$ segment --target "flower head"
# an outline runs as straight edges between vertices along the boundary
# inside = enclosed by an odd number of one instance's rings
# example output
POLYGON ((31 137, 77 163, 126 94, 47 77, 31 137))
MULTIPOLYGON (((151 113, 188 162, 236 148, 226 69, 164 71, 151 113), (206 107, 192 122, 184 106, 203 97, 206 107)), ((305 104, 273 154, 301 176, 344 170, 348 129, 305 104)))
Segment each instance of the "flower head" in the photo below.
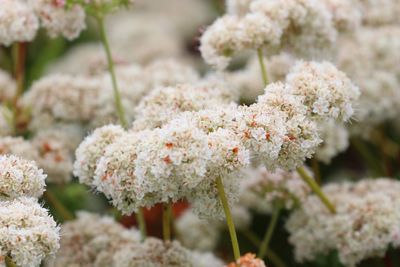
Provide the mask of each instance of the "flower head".
POLYGON ((39 170, 34 162, 22 159, 12 155, 0 156, 0 199, 7 200, 24 196, 37 198, 41 196, 45 189, 45 182, 46 176, 40 168, 39 170))

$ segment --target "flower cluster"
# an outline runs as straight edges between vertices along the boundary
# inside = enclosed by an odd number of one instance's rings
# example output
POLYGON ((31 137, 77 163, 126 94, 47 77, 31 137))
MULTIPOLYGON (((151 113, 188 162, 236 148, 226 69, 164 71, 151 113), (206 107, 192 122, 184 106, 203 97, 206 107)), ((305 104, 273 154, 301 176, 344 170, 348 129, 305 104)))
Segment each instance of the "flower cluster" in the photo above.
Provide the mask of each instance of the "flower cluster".
POLYGON ((80 133, 72 132, 65 128, 58 129, 48 129, 41 131, 30 140, 25 140, 20 137, 13 137, 9 136, 0 138, 0 155, 10 154, 34 161, 38 164, 38 166, 44 169, 48 176, 46 181, 59 184, 69 182, 72 178, 73 151, 81 140, 82 134, 80 133), (74 136, 76 140, 74 142, 74 136))
POLYGON ((61 35, 70 40, 76 38, 85 27, 85 17, 83 9, 78 6, 74 5, 67 10, 63 1, 41 0, 1 0, 0 3, 2 7, 0 14, 0 43, 7 46, 15 42, 28 42, 34 39, 39 28, 42 27, 46 29, 51 37, 55 37, 61 35))
POLYGON ((32 266, 36 267, 40 266, 42 260, 46 257, 53 256, 59 248, 59 229, 54 220, 49 214, 47 210, 40 206, 35 198, 21 197, 17 199, 4 201, 0 201, 0 255, 3 260, 5 256, 9 255, 15 263, 19 266, 25 267, 32 266))
POLYGON ((309 0, 305 1, 295 0, 276 1, 259 0, 255 1, 245 1, 238 3, 234 1, 227 6, 234 14, 228 14, 218 19, 206 30, 201 39, 201 45, 200 49, 206 62, 221 69, 226 68, 231 58, 234 54, 247 49, 256 49, 267 47, 269 52, 285 50, 301 56, 314 58, 320 54, 317 50, 328 50, 336 40, 338 31, 344 29, 354 28, 359 24, 361 17, 355 5, 348 4, 344 1, 319 1, 309 0))
POLYGON ((183 247, 176 241, 171 242, 169 241, 164 242, 154 238, 148 238, 142 243, 128 246, 117 252, 114 256, 114 266, 125 267, 147 266, 162 267, 204 267, 209 266, 222 267, 223 263, 213 255, 208 253, 204 254, 202 253, 189 251, 183 247))
POLYGON ((400 203, 397 196, 400 189, 400 183, 394 180, 383 178, 371 180, 367 179, 356 183, 347 182, 336 184, 331 184, 324 187, 324 191, 331 196, 331 199, 336 206, 337 214, 332 214, 327 212, 315 196, 309 196, 300 210, 295 211, 290 217, 286 226, 291 235, 289 239, 295 248, 295 254, 298 261, 312 260, 318 255, 328 253, 333 250, 337 250, 341 262, 347 266, 354 266, 364 259, 384 255, 389 246, 400 247, 400 230, 398 222, 400 218, 400 203))
POLYGON ((84 266, 93 267, 120 266, 118 265, 113 265, 113 257, 116 252, 129 245, 140 243, 140 235, 138 231, 134 229, 126 229, 112 218, 98 215, 86 212, 79 212, 75 220, 63 224, 61 230, 60 249, 55 258, 47 261, 45 266, 50 267, 63 267, 79 265, 84 266))
POLYGON ((14 199, 22 196, 36 198, 40 197, 45 190, 45 182, 46 176, 41 169, 38 169, 34 162, 25 160, 12 155, 8 156, 0 156, 0 192, 1 200, 5 200, 14 199))
MULTIPOLYGON (((269 85, 257 103, 250 106, 224 105, 211 109, 193 108, 195 101, 181 101, 170 107, 178 97, 171 93, 159 98, 163 90, 158 90, 156 94, 150 95, 148 99, 155 98, 152 105, 171 109, 164 118, 170 122, 159 123, 155 129, 139 131, 132 130, 127 133, 118 127, 110 125, 98 129, 81 144, 76 153, 75 173, 82 182, 91 185, 111 199, 114 205, 124 213, 129 214, 143 206, 150 207, 157 203, 173 202, 185 198, 192 204, 194 212, 203 217, 218 217, 222 212, 222 206, 218 199, 218 191, 215 185, 217 179, 222 179, 230 205, 237 201, 240 181, 242 177, 240 170, 249 165, 251 157, 271 168, 293 169, 302 164, 306 158, 312 155, 321 141, 318 134, 317 123, 325 117, 346 120, 351 114, 352 103, 358 94, 357 88, 340 72, 327 63, 306 63, 300 62, 288 77, 288 84, 278 83, 269 85), (323 101, 329 107, 328 112, 324 109, 315 111, 316 103, 323 101), (175 111, 181 107, 182 112, 175 111)), ((193 90, 180 90, 179 98, 185 100, 199 93, 212 91, 207 87, 200 87, 200 92, 193 90)))
MULTIPOLYGON (((30 128, 34 131, 49 127, 59 122, 70 124, 80 124, 84 127, 94 128, 117 120, 110 77, 104 69, 95 75, 76 75, 55 74, 45 77, 35 82, 27 94, 24 95, 22 103, 25 108, 31 110, 32 121, 30 123, 30 128)), ((184 64, 180 64, 167 59, 153 62, 143 68, 133 64, 120 66, 116 69, 118 82, 121 93, 122 103, 126 110, 129 121, 132 121, 135 115, 134 110, 130 107, 136 105, 143 96, 155 87, 162 86, 168 86, 184 82, 194 82, 199 80, 197 73, 190 67, 184 64)))
POLYGON ((48 211, 40 206, 37 198, 41 196, 45 189, 45 180, 46 176, 33 162, 22 159, 15 156, 10 155, 8 156, 0 156, 0 260, 0 264, 3 264, 5 256, 10 256, 17 265, 24 267, 31 266, 35 267, 39 266, 44 258, 55 254, 59 247, 59 229, 51 216, 49 216, 48 211))

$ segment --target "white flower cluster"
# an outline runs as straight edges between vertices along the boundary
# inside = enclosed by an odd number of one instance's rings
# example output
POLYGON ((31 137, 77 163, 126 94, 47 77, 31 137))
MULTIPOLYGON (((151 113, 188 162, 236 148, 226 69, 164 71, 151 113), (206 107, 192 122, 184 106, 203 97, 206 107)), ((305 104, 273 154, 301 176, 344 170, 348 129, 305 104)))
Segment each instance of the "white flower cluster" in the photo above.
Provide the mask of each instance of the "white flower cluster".
POLYGON ((296 171, 286 171, 279 169, 277 169, 273 172, 268 171, 263 165, 258 167, 245 170, 246 179, 244 179, 241 186, 240 203, 245 206, 261 213, 271 214, 274 208, 282 208, 290 210, 300 207, 307 197, 311 192, 309 186, 304 182, 296 171))
MULTIPOLYGON (((93 128, 117 121, 117 117, 111 81, 109 73, 103 70, 95 75, 77 75, 79 76, 60 74, 55 74, 45 77, 34 83, 30 90, 24 95, 22 103, 26 109, 31 109, 32 120, 29 127, 34 131, 49 127, 57 122, 80 124, 84 127, 93 128)), ((132 121, 135 113, 133 108, 146 93, 155 87, 162 86, 171 86, 177 83, 188 82, 194 82, 199 80, 198 74, 188 65, 175 62, 168 59, 153 62, 142 68, 136 65, 125 65, 119 66, 116 71, 123 106, 127 112, 128 121, 132 121)))
POLYGON ((206 62, 220 69, 226 68, 231 58, 234 54, 247 49, 256 49, 267 47, 269 52, 285 50, 301 56, 313 58, 320 55, 320 50, 326 51, 331 48, 332 44, 336 41, 338 30, 356 28, 360 21, 359 12, 355 5, 348 4, 345 0, 341 1, 291 0, 282 1, 278 0, 258 0, 249 2, 248 12, 244 15, 246 1, 232 3, 229 5, 233 12, 242 15, 228 14, 216 20, 202 35, 200 48, 202 55, 206 62))
POLYGON ((295 255, 298 261, 313 260, 317 255, 326 254, 334 250, 338 251, 339 259, 345 266, 354 267, 361 261, 368 258, 384 255, 389 246, 400 247, 400 227, 398 223, 400 219, 400 202, 398 196, 400 188, 400 182, 391 179, 381 178, 372 180, 367 179, 354 183, 348 182, 327 185, 323 189, 325 193, 329 195, 337 210, 336 214, 329 213, 316 196, 309 196, 300 210, 295 211, 289 219, 286 226, 290 234, 290 242, 295 246, 295 255))
MULTIPOLYGON (((3 260, 8 254, 18 266, 25 267, 39 267, 43 259, 49 256, 53 256, 59 248, 59 228, 46 209, 42 208, 35 198, 21 197, 17 199, 4 201, 0 201, 0 255, 3 260)), ((0 264, 2 264, 2 260, 0 260, 0 264)))
POLYGON ((224 266, 223 262, 211 254, 209 253, 204 254, 199 252, 193 252, 183 247, 176 241, 168 242, 170 241, 164 242, 154 238, 148 238, 142 243, 136 244, 129 246, 127 246, 119 251, 114 255, 114 267, 137 267, 141 266, 162 267, 208 267, 206 266, 220 267, 224 266))
MULTIPOLYGON (((240 170, 250 165, 250 157, 263 162, 271 169, 278 168, 293 169, 302 164, 306 158, 312 155, 321 141, 318 134, 317 121, 327 117, 346 119, 351 115, 351 104, 357 94, 356 89, 344 75, 326 63, 313 63, 301 63, 294 68, 295 72, 289 75, 291 84, 278 83, 269 85, 257 103, 250 106, 224 105, 211 109, 201 109, 197 111, 169 113, 171 121, 158 128, 151 130, 124 132, 121 128, 111 125, 98 129, 81 144, 77 151, 75 167, 75 173, 82 182, 91 185, 111 199, 114 205, 124 213, 129 214, 143 206, 150 207, 157 203, 173 201, 184 198, 189 200, 195 213, 204 217, 217 217, 223 212, 215 184, 218 178, 222 178, 230 206, 238 199, 239 184, 242 177, 240 170), (329 107, 337 112, 322 112, 317 115, 307 106, 314 107, 322 97, 329 107), (310 77, 314 77, 319 82, 314 82, 310 77)), ((170 103, 176 99, 169 100, 168 95, 153 102, 167 108, 162 101, 170 103)), ((193 94, 188 90, 182 90, 182 96, 193 94)), ((190 101, 188 108, 177 105, 183 111, 191 108, 190 101)))
POLYGON ((39 166, 43 168, 48 175, 47 181, 51 183, 64 184, 68 182, 72 179, 73 159, 74 151, 84 136, 78 127, 64 127, 60 126, 60 128, 56 127, 42 130, 35 135, 31 141, 33 147, 38 153, 38 157, 36 161, 39 166))
MULTIPOLYGON (((187 209, 176 221, 175 226, 178 239, 185 247, 196 250, 203 251, 211 251, 215 249, 220 239, 220 233, 226 229, 226 223, 219 220, 207 219, 201 219, 194 213, 192 209, 187 209)), ((247 229, 251 222, 251 215, 247 208, 240 205, 236 205, 232 207, 232 218, 237 230, 247 229)))
POLYGON ((12 155, 0 156, 0 265, 4 265, 4 260, 6 256, 10 256, 17 265, 23 267, 38 267, 44 258, 55 254, 59 247, 59 229, 56 223, 51 216, 49 216, 48 211, 40 206, 37 198, 41 196, 45 189, 45 180, 46 176, 41 169, 38 169, 34 162, 25 160, 12 155))
POLYGON ((113 255, 128 245, 140 243, 140 233, 135 229, 126 229, 112 218, 86 212, 79 212, 76 220, 67 222, 62 225, 61 232, 60 249, 55 258, 47 261, 45 266, 50 267, 67 267, 74 266, 97 267, 108 267, 113 266, 118 267, 118 265, 113 265, 113 255))
POLYGON ((66 128, 54 129, 49 128, 39 132, 30 140, 25 140, 20 137, 13 137, 9 136, 0 138, 0 155, 10 154, 30 160, 36 161, 37 165, 45 170, 48 176, 46 181, 52 183, 65 183, 70 181, 72 177, 73 151, 81 140, 83 134, 68 131, 66 128), (74 135, 77 140, 73 141, 74 135))
POLYGON ((173 87, 159 87, 153 90, 139 102, 138 106, 135 109, 135 115, 136 119, 133 123, 133 128, 136 130, 150 129, 160 127, 181 113, 187 111, 197 111, 205 109, 228 104, 232 101, 236 100, 231 92, 226 88, 215 86, 207 82, 195 84, 179 84, 173 87))
POLYGON ((354 111, 352 106, 354 101, 358 99, 360 95, 360 91, 344 73, 339 71, 334 65, 328 62, 317 63, 315 62, 301 62, 296 64, 286 78, 286 82, 291 86, 294 94, 304 97, 304 103, 309 109, 309 113, 314 117, 324 119, 327 117, 337 120, 347 121, 353 115, 354 111))
POLYGON ((339 44, 338 50, 337 65, 347 73, 361 89, 362 94, 357 104, 357 111, 355 118, 355 123, 351 126, 352 133, 368 137, 369 133, 376 126, 384 122, 395 118, 399 114, 400 86, 400 68, 398 62, 400 62, 400 42, 398 37, 400 33, 400 26, 383 26, 376 28, 361 28, 355 35, 344 38, 339 44))
POLYGON ((7 46, 15 42, 27 42, 33 40, 39 28, 42 27, 46 29, 51 37, 55 37, 61 35, 70 40, 76 38, 85 27, 85 15, 83 9, 75 5, 67 10, 62 1, 42 0, 1 0, 0 4, 2 8, 0 11, 0 43, 7 46))
POLYGON ((1 201, 18 198, 22 196, 38 198, 42 195, 45 190, 45 182, 46 176, 41 169, 38 169, 34 162, 22 159, 12 155, 0 156, 0 199, 1 201))

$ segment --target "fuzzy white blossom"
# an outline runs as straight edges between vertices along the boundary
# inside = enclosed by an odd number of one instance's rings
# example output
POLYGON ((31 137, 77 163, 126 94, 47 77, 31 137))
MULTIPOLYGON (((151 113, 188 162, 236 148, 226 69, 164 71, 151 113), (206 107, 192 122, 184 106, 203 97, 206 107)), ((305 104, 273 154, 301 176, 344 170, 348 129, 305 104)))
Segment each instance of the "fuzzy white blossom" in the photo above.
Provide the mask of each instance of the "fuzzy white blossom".
POLYGON ((45 258, 53 256, 59 248, 59 228, 46 209, 42 208, 37 202, 38 199, 22 197, 22 198, 6 201, 0 201, 0 255, 3 260, 5 256, 9 255, 16 265, 23 267, 39 267, 41 263, 45 258))
POLYGON ((90 186, 92 186, 93 179, 97 165, 97 161, 103 156, 105 148, 115 140, 115 139, 124 134, 124 131, 122 127, 113 125, 108 125, 97 129, 90 135, 86 137, 76 150, 76 159, 74 163, 74 167, 73 174, 79 178, 80 182, 90 186))
POLYGON ((148 135, 148 137, 141 141, 138 147, 139 152, 137 156, 135 173, 137 177, 139 185, 145 192, 152 192, 155 194, 162 192, 161 202, 176 201, 184 196, 189 191, 197 187, 200 183, 206 179, 207 169, 211 159, 211 153, 206 133, 197 128, 193 128, 190 124, 182 122, 181 124, 177 124, 167 125, 163 128, 154 130, 154 134, 148 135))
POLYGON ((55 258, 46 262, 46 267, 64 267, 77 266, 100 267, 119 266, 117 265, 112 265, 112 258, 115 253, 126 246, 140 242, 140 233, 135 229, 127 229, 118 223, 111 217, 103 216, 86 212, 79 212, 76 220, 64 223, 61 228, 61 232, 60 249, 55 258))
POLYGON ((274 148, 271 152, 264 150, 255 150, 258 154, 259 160, 271 170, 277 167, 285 169, 293 169, 302 164, 306 158, 310 158, 315 151, 321 140, 318 135, 316 123, 306 115, 307 106, 302 103, 303 97, 295 94, 290 86, 280 83, 277 83, 267 86, 263 95, 259 96, 258 101, 250 107, 252 113, 250 113, 252 120, 249 127, 257 126, 274 119, 274 125, 269 130, 261 132, 260 138, 265 140, 259 143, 267 147, 275 144, 274 148), (259 117, 264 119, 260 122, 257 121, 259 117), (275 114, 273 118, 270 114, 275 114), (278 136, 276 133, 279 128, 278 136))
POLYGON ((32 145, 38 152, 39 156, 37 160, 37 164, 44 169, 48 176, 47 182, 60 184, 69 182, 72 178, 73 160, 73 149, 76 147, 71 148, 69 147, 73 141, 70 134, 64 130, 47 129, 37 133, 32 140, 32 145))
POLYGON ((4 200, 17 198, 22 196, 38 198, 42 195, 45 189, 45 182, 46 176, 41 169, 39 169, 33 161, 29 161, 12 155, 0 156, 0 199, 4 200))
POLYGON ((133 123, 133 129, 138 130, 149 129, 159 127, 166 123, 181 113, 187 111, 198 111, 204 109, 229 103, 232 99, 232 96, 224 90, 226 89, 207 85, 207 83, 200 85, 182 84, 172 87, 159 87, 155 89, 142 99, 139 104, 135 109, 136 115, 136 119, 133 123))
POLYGON ((139 144, 141 140, 154 138, 150 132, 141 134, 135 133, 129 133, 116 137, 114 141, 105 148, 102 156, 98 158, 97 164, 95 166, 95 176, 93 181, 93 185, 108 198, 114 206, 124 214, 130 214, 135 211, 140 207, 145 206, 151 206, 160 201, 160 195, 163 192, 154 192, 150 190, 153 188, 143 188, 139 187, 136 175, 136 162, 139 144), (148 194, 149 189, 150 193, 148 194))
POLYGON ((247 49, 261 49, 266 46, 269 54, 275 54, 281 51, 287 51, 303 58, 320 58, 327 53, 331 53, 333 45, 336 41, 339 30, 357 28, 349 24, 359 24, 360 19, 354 18, 347 13, 357 14, 357 8, 352 5, 340 5, 345 11, 339 10, 333 1, 303 0, 274 0, 270 1, 264 0, 254 0, 249 5, 248 10, 244 15, 243 11, 247 9, 245 2, 241 11, 235 11, 237 3, 233 3, 234 11, 217 19, 204 33, 201 39, 200 50, 205 61, 210 64, 220 69, 225 69, 234 55, 247 49))
POLYGON ((25 94, 23 100, 24 106, 32 109, 31 113, 33 117, 30 127, 36 130, 48 127, 56 122, 66 122, 70 123, 81 122, 86 122, 94 116, 97 104, 96 100, 100 92, 101 85, 100 80, 84 76, 57 75, 45 77, 35 82, 27 94, 25 94))
POLYGON ((286 226, 290 234, 289 242, 294 245, 296 259, 300 262, 308 260, 314 260, 317 255, 326 254, 334 250, 338 251, 340 261, 346 266, 354 267, 363 260, 373 257, 383 257, 389 246, 396 248, 400 246, 400 228, 398 222, 400 218, 400 202, 398 198, 398 193, 400 189, 400 182, 386 178, 368 179, 357 182, 346 182, 327 185, 323 189, 335 206, 337 212, 333 214, 328 212, 316 196, 309 196, 300 210, 298 210, 291 214, 286 226))
POLYGON ((360 96, 360 92, 357 86, 353 84, 346 74, 340 71, 332 64, 328 62, 316 63, 318 62, 300 62, 295 65, 286 78, 286 82, 292 89, 294 94, 304 97, 304 103, 309 109, 308 113, 317 119, 330 118, 337 120, 347 121, 354 113, 353 103, 360 96))
POLYGON ((43 0, 24 0, 27 1, 34 11, 38 17, 40 21, 41 27, 45 28, 50 37, 56 37, 61 35, 69 40, 75 39, 79 36, 80 32, 86 28, 85 19, 85 13, 82 7, 78 5, 73 5, 67 9, 65 5, 65 1, 43 0))
POLYGON ((1 8, 0 13, 0 43, 4 45, 8 46, 15 42, 27 42, 31 41, 35 38, 37 30, 39 29, 39 21, 32 8, 26 4, 25 0, 1 0, 0 3, 1 8))
POLYGON ((222 262, 210 254, 205 254, 198 252, 193 252, 185 248, 177 241, 168 241, 164 242, 155 238, 147 238, 143 243, 127 246, 117 252, 114 256, 113 266, 124 267, 149 266, 154 267, 209 267, 207 266, 219 267, 223 266, 222 262))

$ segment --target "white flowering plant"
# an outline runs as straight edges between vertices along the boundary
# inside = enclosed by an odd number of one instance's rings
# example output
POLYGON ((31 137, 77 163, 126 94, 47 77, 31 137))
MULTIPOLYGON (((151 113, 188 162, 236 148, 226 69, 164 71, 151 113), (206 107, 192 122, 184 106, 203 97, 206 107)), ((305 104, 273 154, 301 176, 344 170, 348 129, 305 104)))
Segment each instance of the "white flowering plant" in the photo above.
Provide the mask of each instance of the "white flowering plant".
POLYGON ((400 4, 397 0, 0 0, 0 267, 308 267, 400 267, 400 221, 399 182, 400 129, 397 125, 400 99, 400 4))

